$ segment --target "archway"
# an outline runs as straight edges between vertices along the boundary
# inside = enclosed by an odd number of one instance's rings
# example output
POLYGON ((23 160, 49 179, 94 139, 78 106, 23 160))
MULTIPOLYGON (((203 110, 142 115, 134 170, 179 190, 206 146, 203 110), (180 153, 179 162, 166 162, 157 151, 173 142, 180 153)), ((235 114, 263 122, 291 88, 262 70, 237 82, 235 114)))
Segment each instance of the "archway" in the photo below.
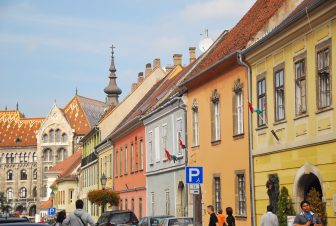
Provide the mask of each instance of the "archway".
POLYGON ((312 188, 314 188, 321 194, 320 198, 322 199, 323 195, 320 181, 319 180, 316 175, 312 174, 314 173, 310 173, 302 176, 301 177, 298 184, 298 188, 299 196, 302 200, 306 200, 309 192, 312 188))
POLYGON ((29 216, 35 216, 36 212, 36 205, 32 205, 29 210, 29 216))
POLYGON ((181 180, 178 184, 177 201, 177 207, 176 205, 177 212, 177 216, 185 216, 186 202, 186 197, 185 186, 183 182, 181 180))
POLYGON ((23 205, 19 205, 15 208, 15 212, 19 213, 20 214, 25 211, 26 211, 26 209, 23 205))

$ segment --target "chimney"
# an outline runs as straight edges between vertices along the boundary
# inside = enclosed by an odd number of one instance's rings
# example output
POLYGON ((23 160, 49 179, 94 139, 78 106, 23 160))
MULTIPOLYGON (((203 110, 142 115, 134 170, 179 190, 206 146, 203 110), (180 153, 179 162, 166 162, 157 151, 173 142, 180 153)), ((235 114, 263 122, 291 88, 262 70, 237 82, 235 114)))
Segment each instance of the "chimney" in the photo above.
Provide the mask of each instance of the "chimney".
POLYGON ((174 67, 173 66, 167 65, 165 69, 166 69, 167 74, 171 72, 172 71, 174 67))
POLYGON ((157 58, 153 60, 153 69, 154 69, 161 66, 160 64, 160 60, 161 59, 157 58))
POLYGON ((152 70, 151 65, 152 64, 148 63, 146 65, 145 73, 145 77, 149 75, 150 74, 152 70))
POLYGON ((190 63, 194 62, 196 59, 196 54, 195 50, 196 52, 196 47, 190 47, 189 49, 190 63))
POLYGON ((144 79, 144 77, 143 72, 139 72, 138 75, 138 84, 142 83, 144 79))
POLYGON ((132 83, 131 89, 131 93, 132 92, 137 88, 138 84, 139 83, 132 83))
POLYGON ((174 54, 173 56, 173 60, 174 66, 181 65, 182 65, 182 54, 174 54))

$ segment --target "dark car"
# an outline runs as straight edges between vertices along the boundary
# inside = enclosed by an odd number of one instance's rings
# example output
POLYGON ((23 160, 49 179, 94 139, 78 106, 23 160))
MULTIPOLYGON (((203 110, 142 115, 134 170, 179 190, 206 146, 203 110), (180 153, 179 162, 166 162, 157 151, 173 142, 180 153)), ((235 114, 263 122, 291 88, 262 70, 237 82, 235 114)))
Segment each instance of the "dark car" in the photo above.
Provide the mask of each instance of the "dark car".
POLYGON ((136 225, 140 222, 139 221, 135 214, 131 211, 109 211, 105 212, 100 216, 96 225, 99 226, 111 226, 130 225, 136 225))
POLYGON ((37 223, 32 223, 22 222, 20 223, 9 223, 5 225, 8 226, 40 226, 47 225, 49 224, 37 223))
POLYGON ((162 220, 166 219, 164 218, 170 218, 174 216, 148 216, 143 218, 142 218, 139 223, 138 226, 156 226, 160 224, 162 220))
POLYGON ((24 217, 23 218, 17 217, 0 217, 0 224, 18 223, 22 222, 23 223, 29 223, 29 219, 24 217))

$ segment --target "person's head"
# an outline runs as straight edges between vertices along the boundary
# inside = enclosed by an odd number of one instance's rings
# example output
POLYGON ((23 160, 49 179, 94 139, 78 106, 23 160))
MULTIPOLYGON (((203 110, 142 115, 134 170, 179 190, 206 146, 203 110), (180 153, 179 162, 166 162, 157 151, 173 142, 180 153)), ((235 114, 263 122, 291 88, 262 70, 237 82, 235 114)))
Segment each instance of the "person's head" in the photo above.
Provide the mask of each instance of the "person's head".
POLYGON ((267 207, 267 212, 273 212, 273 206, 269 205, 267 207))
POLYGON ((231 207, 227 207, 226 209, 226 213, 228 216, 232 216, 233 214, 233 209, 231 207))
POLYGON ((311 211, 311 207, 309 202, 305 200, 301 202, 300 205, 301 209, 305 212, 307 213, 311 211))
POLYGON ((83 209, 84 204, 83 201, 79 199, 79 200, 76 201, 76 209, 83 209))
POLYGON ((207 212, 210 214, 214 213, 214 206, 212 205, 208 205, 207 208, 207 212))
POLYGON ((222 209, 219 209, 218 212, 218 214, 222 214, 223 213, 222 209))
POLYGON ((64 209, 63 211, 61 211, 57 214, 56 221, 57 222, 62 223, 65 218, 66 218, 66 213, 64 209))

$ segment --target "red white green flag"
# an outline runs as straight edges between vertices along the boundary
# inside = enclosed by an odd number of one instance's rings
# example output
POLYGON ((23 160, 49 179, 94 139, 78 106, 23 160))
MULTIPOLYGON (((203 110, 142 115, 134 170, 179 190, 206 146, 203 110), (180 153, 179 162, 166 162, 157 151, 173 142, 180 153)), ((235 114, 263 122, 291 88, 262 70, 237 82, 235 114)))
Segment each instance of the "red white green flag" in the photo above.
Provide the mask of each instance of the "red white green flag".
POLYGON ((250 111, 252 112, 250 113, 256 112, 258 116, 259 115, 263 112, 261 109, 253 107, 252 103, 250 102, 248 102, 248 106, 250 111))
POLYGON ((172 159, 174 162, 174 164, 177 160, 177 157, 175 155, 171 155, 169 151, 166 149, 165 148, 165 152, 167 160, 171 161, 172 159))

